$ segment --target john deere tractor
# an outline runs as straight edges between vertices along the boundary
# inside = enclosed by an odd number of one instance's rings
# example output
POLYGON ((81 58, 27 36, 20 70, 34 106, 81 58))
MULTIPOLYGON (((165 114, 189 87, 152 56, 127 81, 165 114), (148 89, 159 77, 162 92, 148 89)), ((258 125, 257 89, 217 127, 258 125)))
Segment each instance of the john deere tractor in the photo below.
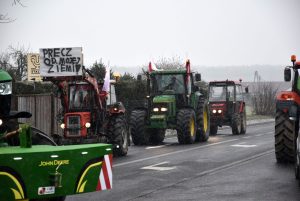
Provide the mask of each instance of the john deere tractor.
POLYGON ((0 201, 21 200, 63 201, 66 195, 79 194, 88 192, 104 190, 112 188, 112 145, 108 144, 90 144, 80 145, 58 146, 51 138, 27 124, 20 124, 15 120, 18 118, 30 118, 31 114, 27 112, 23 112, 11 111, 12 81, 12 77, 6 72, 0 69, 0 169, 0 201))
MULTIPOLYGON (((284 70, 284 77, 285 81, 291 81, 291 72, 292 70, 294 75, 293 77, 291 90, 287 91, 282 91, 277 95, 276 106, 275 133, 275 152, 276 158, 278 163, 287 162, 294 162, 296 158, 297 142, 299 127, 300 103, 300 76, 299 72, 300 68, 300 61, 296 62, 296 56, 292 54, 291 59, 293 66, 287 66, 284 70)), ((298 170, 299 168, 299 153, 297 155, 298 170)), ((299 169, 297 172, 299 176, 299 169)))
POLYGON ((147 107, 138 107, 133 110, 130 117, 130 124, 132 140, 135 145, 159 144, 164 141, 166 129, 176 129, 178 141, 181 144, 190 144, 196 141, 207 141, 209 137, 209 111, 207 102, 196 83, 201 80, 201 75, 199 74, 192 73, 190 69, 190 61, 187 60, 185 69, 167 70, 157 69, 150 61, 147 75, 147 107))

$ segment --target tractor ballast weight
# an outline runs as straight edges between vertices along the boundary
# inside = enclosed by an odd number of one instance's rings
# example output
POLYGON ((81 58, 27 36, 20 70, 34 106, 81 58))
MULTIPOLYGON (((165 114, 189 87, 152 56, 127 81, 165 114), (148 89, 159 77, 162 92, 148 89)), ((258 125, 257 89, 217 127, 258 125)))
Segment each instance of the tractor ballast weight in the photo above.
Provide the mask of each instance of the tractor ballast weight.
POLYGON ((148 72, 146 73, 147 81, 147 106, 136 108, 132 111, 130 118, 130 126, 133 143, 137 145, 156 144, 162 143, 165 137, 165 129, 176 129, 178 141, 181 144, 188 144, 193 143, 196 141, 207 141, 209 137, 209 114, 207 102, 205 98, 196 84, 201 78, 200 74, 192 73, 190 67, 190 61, 186 60, 186 69, 175 69, 169 70, 157 69, 155 65, 150 62, 148 72))
POLYGON ((112 188, 112 145, 106 144, 92 144, 65 146, 56 146, 56 144, 50 137, 27 124, 17 124, 14 120, 18 118, 30 118, 31 114, 27 112, 10 111, 10 106, 12 87, 11 77, 5 71, 0 70, 0 154, 0 201, 17 200, 26 200, 63 201, 66 195, 70 195, 109 189, 112 188))
POLYGON ((243 93, 241 82, 237 82, 229 80, 223 81, 213 81, 209 82, 209 97, 210 119, 210 135, 216 135, 219 127, 226 125, 231 127, 233 135, 242 134, 246 134, 246 106, 244 98, 243 93))
POLYGON ((295 162, 299 165, 299 148, 297 149, 298 144, 297 143, 299 128, 300 102, 300 80, 299 75, 300 63, 298 60, 296 63, 296 55, 291 55, 291 61, 293 65, 285 67, 284 72, 284 79, 287 83, 291 81, 292 70, 293 72, 293 77, 291 90, 287 91, 282 91, 277 94, 276 101, 276 106, 275 129, 275 153, 276 159, 278 163, 291 162, 295 162))

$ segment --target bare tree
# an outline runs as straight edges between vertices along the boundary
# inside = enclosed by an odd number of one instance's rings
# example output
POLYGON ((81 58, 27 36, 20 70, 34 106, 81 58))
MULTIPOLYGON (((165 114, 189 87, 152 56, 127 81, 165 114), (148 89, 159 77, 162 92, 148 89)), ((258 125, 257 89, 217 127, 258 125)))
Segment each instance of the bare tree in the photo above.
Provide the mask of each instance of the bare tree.
POLYGON ((258 115, 272 115, 272 117, 275 113, 276 103, 275 105, 276 95, 279 89, 274 87, 271 82, 256 82, 256 84, 253 90, 252 103, 253 108, 254 112, 258 115))
POLYGON ((17 47, 9 46, 8 51, 0 54, 0 68, 5 70, 7 71, 13 76, 14 80, 19 81, 23 80, 27 74, 27 55, 29 51, 30 50, 23 48, 25 47, 17 47))
MULTIPOLYGON (((1 14, 0 12, 0 23, 10 23, 15 21, 17 19, 14 19, 10 17, 9 17, 7 13, 5 14, 1 14)), ((19 6, 26 7, 21 1, 22 0, 13 0, 12 6, 21 5, 19 6)))
POLYGON ((167 70, 176 69, 180 69, 185 67, 184 64, 184 60, 182 59, 178 56, 176 57, 169 58, 161 57, 156 63, 155 61, 155 66, 156 64, 157 68, 167 70))

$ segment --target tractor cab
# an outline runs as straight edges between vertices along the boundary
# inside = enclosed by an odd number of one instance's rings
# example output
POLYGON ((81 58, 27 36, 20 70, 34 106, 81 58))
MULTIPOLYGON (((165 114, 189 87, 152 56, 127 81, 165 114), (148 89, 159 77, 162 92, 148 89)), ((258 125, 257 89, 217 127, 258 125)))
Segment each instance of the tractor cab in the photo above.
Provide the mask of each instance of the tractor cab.
POLYGON ((244 133, 246 127, 245 104, 243 96, 243 92, 241 82, 237 82, 228 80, 224 81, 213 81, 209 83, 209 100, 210 116, 211 114, 210 121, 211 119, 210 126, 211 126, 210 131, 213 136, 217 133, 218 127, 222 127, 224 125, 228 125, 233 127, 233 134, 237 134, 244 133))
POLYGON ((75 112, 78 111, 90 111, 95 103, 94 98, 94 91, 92 90, 92 86, 86 83, 81 83, 77 84, 73 84, 69 85, 69 91, 68 96, 69 104, 69 111, 75 112))

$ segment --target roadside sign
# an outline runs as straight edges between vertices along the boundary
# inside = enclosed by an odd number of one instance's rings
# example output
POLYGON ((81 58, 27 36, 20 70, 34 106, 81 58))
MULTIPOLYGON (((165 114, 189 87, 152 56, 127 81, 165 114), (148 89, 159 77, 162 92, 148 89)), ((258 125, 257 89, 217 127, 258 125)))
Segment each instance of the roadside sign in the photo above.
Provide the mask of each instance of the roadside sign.
POLYGON ((80 47, 71 47, 69 48, 44 48, 40 49, 40 64, 41 62, 40 70, 41 76, 46 77, 69 76, 75 76, 82 75, 83 58, 82 53, 82 48, 80 47))
POLYGON ((28 81, 41 81, 40 70, 40 58, 39 54, 33 53, 27 55, 27 77, 28 81))

